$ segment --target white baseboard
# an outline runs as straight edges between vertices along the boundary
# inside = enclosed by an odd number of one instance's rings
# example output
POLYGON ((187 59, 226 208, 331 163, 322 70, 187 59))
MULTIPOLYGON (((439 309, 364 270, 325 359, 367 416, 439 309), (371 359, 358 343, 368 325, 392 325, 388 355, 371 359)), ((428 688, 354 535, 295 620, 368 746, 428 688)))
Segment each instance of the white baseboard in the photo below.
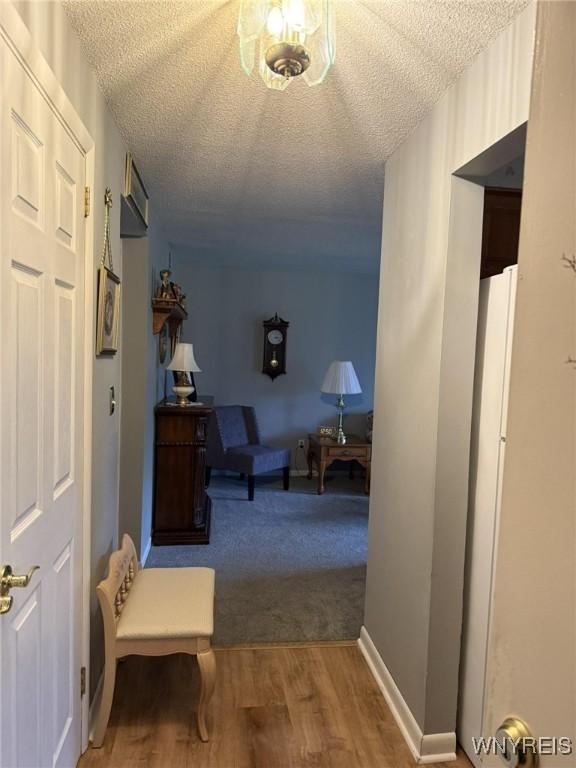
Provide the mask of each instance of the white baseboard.
POLYGON ((142 553, 140 564, 140 568, 144 568, 148 557, 150 553, 152 543, 151 538, 151 536, 148 540, 146 545, 142 553))
POLYGON ((299 477, 305 477, 309 474, 307 469, 291 469, 290 472, 290 476, 299 477))
POLYGON ((89 731, 88 738, 91 742, 95 727, 101 698, 104 678, 104 671, 103 669, 97 684, 93 699, 90 704, 89 713, 89 731))
POLYGON ((379 687, 416 762, 422 764, 452 761, 456 759, 456 737, 455 732, 431 734, 424 735, 391 675, 364 626, 361 630, 358 645, 379 687))

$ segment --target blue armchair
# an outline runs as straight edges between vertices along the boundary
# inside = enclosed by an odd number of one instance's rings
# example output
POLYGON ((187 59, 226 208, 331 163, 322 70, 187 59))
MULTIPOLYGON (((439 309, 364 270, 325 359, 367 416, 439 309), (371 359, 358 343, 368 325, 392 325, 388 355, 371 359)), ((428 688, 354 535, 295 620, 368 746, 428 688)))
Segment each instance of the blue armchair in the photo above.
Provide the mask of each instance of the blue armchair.
POLYGON ((291 457, 290 449, 270 447, 262 445, 254 407, 234 405, 215 407, 210 418, 206 451, 207 481, 209 485, 211 469, 225 469, 239 472, 241 476, 248 476, 248 497, 251 502, 254 498, 255 479, 256 475, 282 468, 284 489, 289 490, 290 465, 291 457))

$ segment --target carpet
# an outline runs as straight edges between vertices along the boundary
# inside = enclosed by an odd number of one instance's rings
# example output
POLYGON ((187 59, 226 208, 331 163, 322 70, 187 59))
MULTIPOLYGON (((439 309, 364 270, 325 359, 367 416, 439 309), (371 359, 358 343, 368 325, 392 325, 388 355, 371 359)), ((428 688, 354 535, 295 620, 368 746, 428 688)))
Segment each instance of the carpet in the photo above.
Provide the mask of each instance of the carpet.
POLYGON ((368 498, 362 491, 362 481, 333 475, 328 477, 325 495, 317 496, 315 482, 302 478, 291 478, 291 490, 286 492, 281 489, 281 480, 273 477, 257 478, 255 502, 247 501, 246 483, 232 477, 215 477, 208 490, 212 500, 211 544, 152 547, 145 567, 206 566, 216 569, 216 607, 214 643, 223 646, 248 643, 321 641, 358 639, 363 619, 368 511, 368 498))

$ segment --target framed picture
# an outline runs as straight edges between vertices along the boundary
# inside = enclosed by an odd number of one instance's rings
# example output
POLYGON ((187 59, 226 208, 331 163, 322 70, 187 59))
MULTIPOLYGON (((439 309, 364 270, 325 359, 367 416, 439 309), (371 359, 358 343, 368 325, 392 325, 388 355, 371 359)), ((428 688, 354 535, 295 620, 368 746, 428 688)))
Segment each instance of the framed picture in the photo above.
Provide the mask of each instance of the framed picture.
POLYGON ((159 360, 160 364, 164 364, 166 360, 167 352, 169 344, 169 340, 168 325, 166 321, 162 327, 159 333, 159 360))
POLYGON ((96 355, 113 355, 117 352, 119 327, 121 286, 119 278, 109 269, 102 264, 99 270, 98 285, 97 326, 96 355))
POLYGON ((126 157, 124 196, 131 209, 136 213, 146 227, 148 227, 148 212, 149 198, 141 178, 133 161, 131 154, 129 152, 126 157))

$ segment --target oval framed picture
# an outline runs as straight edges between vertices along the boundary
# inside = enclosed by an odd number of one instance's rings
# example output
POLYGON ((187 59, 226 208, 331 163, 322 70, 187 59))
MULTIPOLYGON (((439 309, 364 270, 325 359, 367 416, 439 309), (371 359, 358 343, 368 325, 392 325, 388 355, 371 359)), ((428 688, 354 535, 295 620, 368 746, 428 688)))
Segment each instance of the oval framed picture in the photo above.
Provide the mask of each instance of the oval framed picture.
POLYGON ((159 360, 160 364, 164 364, 166 359, 169 342, 168 337, 168 327, 167 323, 164 323, 159 333, 159 360))
POLYGON ((112 271, 102 264, 99 269, 98 284, 96 355, 114 355, 118 350, 119 319, 121 308, 120 301, 121 281, 112 271))

